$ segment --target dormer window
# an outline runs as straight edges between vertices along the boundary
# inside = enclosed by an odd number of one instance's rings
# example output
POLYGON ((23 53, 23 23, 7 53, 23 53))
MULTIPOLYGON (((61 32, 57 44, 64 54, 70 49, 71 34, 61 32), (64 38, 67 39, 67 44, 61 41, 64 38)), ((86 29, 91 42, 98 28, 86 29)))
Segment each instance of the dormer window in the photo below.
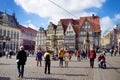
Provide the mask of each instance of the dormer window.
POLYGON ((8 17, 6 13, 4 13, 3 16, 3 21, 8 21, 8 17))

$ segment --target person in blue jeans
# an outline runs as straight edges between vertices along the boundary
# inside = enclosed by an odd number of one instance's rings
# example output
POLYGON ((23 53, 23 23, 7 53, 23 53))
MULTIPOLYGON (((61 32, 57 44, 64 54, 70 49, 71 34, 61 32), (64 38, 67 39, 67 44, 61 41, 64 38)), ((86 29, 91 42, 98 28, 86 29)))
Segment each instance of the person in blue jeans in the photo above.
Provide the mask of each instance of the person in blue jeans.
POLYGON ((38 50, 37 54, 36 52, 36 56, 37 66, 39 65, 39 62, 41 67, 42 65, 42 54, 43 54, 41 50, 42 49, 38 50))
POLYGON ((20 50, 16 56, 17 67, 18 71, 18 77, 19 77, 23 78, 24 72, 24 66, 27 60, 27 55, 25 51, 23 45, 22 47, 21 45, 20 50))

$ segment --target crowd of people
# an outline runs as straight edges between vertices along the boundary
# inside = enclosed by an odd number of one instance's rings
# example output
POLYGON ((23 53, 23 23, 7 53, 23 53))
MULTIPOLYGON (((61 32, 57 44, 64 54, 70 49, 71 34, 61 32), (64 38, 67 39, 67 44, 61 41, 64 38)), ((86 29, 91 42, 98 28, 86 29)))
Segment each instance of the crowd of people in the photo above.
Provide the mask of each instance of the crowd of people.
MULTIPOLYGON (((52 73, 50 72, 51 62, 53 60, 58 60, 59 62, 59 67, 61 68, 66 67, 66 69, 69 65, 69 63, 71 59, 73 54, 71 54, 71 52, 66 48, 67 49, 61 48, 58 52, 58 53, 54 55, 53 52, 52 52, 49 50, 43 51, 40 49, 36 50, 38 51, 36 52, 35 53, 36 58, 35 56, 36 64, 36 66, 39 67, 40 65, 40 68, 43 64, 42 63, 43 59, 45 63, 44 66, 45 64, 44 72, 45 74, 49 73, 48 74, 52 73), (58 58, 53 58, 56 57, 58 58), (66 66, 63 66, 64 65, 66 66)), ((96 53, 97 53, 94 48, 91 48, 89 52, 89 53, 83 49, 79 50, 76 50, 74 54, 76 58, 77 62, 78 61, 90 60, 90 68, 94 68, 94 62, 96 58, 96 53)), ((16 60, 18 72, 18 77, 21 77, 22 78, 24 74, 24 66, 26 63, 28 54, 27 51, 25 51, 23 46, 21 46, 19 51, 17 52, 16 56, 16 60)), ((98 67, 105 68, 106 68, 106 53, 108 53, 108 51, 104 49, 101 53, 100 51, 98 58, 97 57, 98 63, 98 67)), ((111 56, 116 56, 116 55, 118 52, 117 48, 113 49, 109 49, 111 50, 109 52, 111 56)), ((12 58, 12 55, 15 53, 12 50, 8 52, 6 52, 6 58, 12 58)))

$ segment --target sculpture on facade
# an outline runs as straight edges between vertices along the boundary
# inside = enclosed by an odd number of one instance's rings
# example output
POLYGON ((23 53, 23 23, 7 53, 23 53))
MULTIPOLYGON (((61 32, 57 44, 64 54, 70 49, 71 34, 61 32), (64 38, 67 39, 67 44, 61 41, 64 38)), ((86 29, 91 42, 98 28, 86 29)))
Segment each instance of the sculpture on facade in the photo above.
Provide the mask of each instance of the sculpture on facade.
POLYGON ((84 41, 84 45, 83 46, 86 53, 86 56, 88 56, 90 49, 90 42, 89 38, 88 27, 86 30, 86 37, 84 41))

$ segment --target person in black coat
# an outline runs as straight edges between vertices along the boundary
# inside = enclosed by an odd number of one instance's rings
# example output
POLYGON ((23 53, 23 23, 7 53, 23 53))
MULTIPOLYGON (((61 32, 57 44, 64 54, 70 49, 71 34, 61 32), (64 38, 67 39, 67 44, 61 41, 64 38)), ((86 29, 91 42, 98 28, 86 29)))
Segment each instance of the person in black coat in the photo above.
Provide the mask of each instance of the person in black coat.
POLYGON ((25 51, 23 46, 20 47, 20 52, 19 50, 17 56, 16 54, 16 59, 18 72, 18 77, 21 77, 22 78, 24 74, 24 66, 27 60, 27 55, 25 51))

